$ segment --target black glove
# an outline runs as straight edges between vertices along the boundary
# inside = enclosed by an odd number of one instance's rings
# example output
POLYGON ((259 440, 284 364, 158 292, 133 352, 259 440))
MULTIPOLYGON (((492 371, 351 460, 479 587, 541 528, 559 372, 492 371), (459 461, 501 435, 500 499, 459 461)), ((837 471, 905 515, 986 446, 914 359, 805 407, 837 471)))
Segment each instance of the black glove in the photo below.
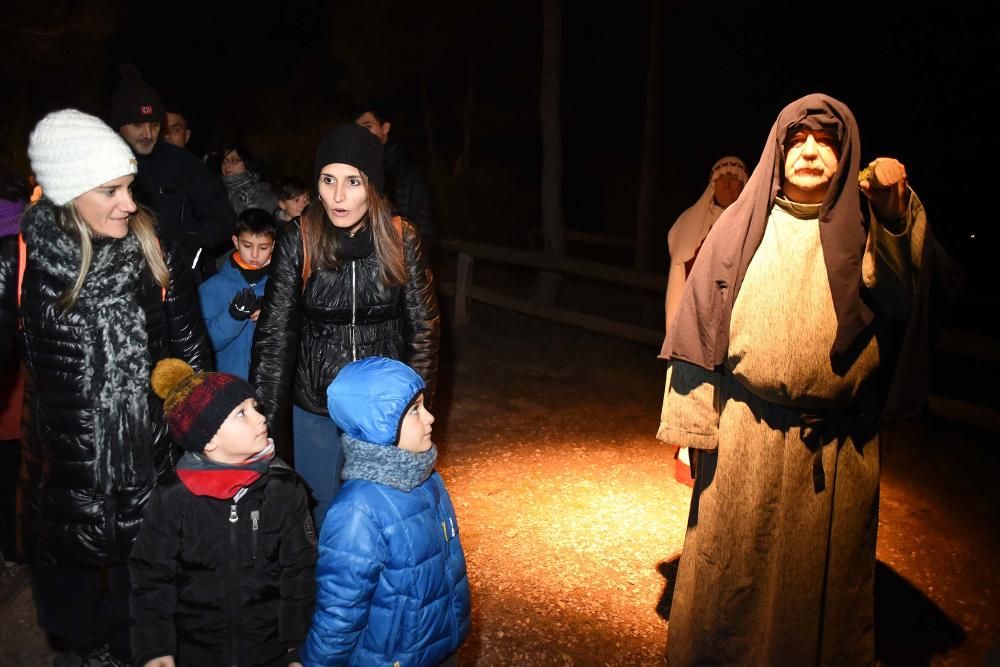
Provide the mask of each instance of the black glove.
POLYGON ((229 307, 229 313, 235 320, 239 321, 248 319, 258 308, 258 302, 256 296, 251 288, 244 288, 235 295, 229 307))

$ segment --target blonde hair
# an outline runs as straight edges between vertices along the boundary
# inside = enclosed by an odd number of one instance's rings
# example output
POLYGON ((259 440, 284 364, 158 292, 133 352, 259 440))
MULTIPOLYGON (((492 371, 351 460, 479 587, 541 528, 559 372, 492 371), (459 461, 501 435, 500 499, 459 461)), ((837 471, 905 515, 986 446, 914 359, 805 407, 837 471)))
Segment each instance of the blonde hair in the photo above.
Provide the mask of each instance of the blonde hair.
MULTIPOLYGON (((407 277, 401 227, 397 228, 393 221, 392 210, 387 200, 369 180, 365 173, 359 169, 366 191, 368 209, 364 217, 372 227, 373 243, 376 257, 380 266, 380 278, 384 286, 399 286, 407 283, 407 277)), ((334 226, 326 212, 321 199, 313 202, 303 214, 301 223, 308 226, 306 235, 310 255, 315 265, 326 270, 337 270, 343 261, 339 254, 340 244, 333 230, 334 226)))
MULTIPOLYGON (((80 244, 80 269, 74 284, 63 292, 57 300, 57 305, 65 310, 69 310, 73 308, 83 287, 93 256, 92 231, 80 214, 72 200, 57 209, 59 225, 80 244)), ((136 237, 148 268, 158 284, 165 289, 169 287, 170 277, 155 231, 155 219, 153 213, 146 207, 138 205, 137 211, 129 217, 129 229, 136 237)))

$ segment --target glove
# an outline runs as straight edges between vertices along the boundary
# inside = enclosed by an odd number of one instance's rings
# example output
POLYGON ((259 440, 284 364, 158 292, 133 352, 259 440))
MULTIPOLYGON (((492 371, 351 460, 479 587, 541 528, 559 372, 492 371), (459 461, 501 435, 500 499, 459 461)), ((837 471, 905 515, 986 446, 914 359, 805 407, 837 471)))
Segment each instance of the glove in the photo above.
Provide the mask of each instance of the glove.
POLYGON ((258 308, 258 302, 256 296, 251 288, 244 288, 235 295, 229 307, 229 313, 235 320, 240 321, 248 319, 258 308))

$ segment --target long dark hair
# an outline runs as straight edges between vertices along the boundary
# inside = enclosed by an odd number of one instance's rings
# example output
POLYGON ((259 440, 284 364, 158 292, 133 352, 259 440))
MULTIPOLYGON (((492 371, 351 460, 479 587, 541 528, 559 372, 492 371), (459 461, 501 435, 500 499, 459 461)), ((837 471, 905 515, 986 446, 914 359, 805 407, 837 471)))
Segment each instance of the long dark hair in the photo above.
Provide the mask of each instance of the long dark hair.
MULTIPOLYGON (((380 278, 384 286, 400 286, 406 283, 407 279, 401 227, 397 227, 393 222, 392 209, 387 200, 371 183, 364 172, 359 171, 366 189, 368 209, 364 218, 372 228, 375 254, 380 266, 380 278)), ((302 215, 301 224, 305 226, 310 259, 314 267, 330 270, 338 270, 343 261, 340 255, 340 243, 321 200, 312 203, 302 215)))

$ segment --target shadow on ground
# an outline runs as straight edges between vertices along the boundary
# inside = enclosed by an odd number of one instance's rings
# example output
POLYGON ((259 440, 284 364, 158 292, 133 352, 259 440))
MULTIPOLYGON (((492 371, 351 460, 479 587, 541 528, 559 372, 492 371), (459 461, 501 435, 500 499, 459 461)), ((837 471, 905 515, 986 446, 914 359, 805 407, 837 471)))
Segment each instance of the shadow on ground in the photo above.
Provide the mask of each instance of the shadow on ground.
MULTIPOLYGON (((966 638, 965 632, 932 601, 903 577, 886 564, 877 562, 875 576, 875 607, 876 657, 879 664, 887 667, 929 665, 934 656, 943 654, 963 643, 966 638)), ((656 607, 657 614, 669 622, 674 587, 680 560, 680 554, 657 564, 657 570, 664 579, 664 591, 656 607)))

